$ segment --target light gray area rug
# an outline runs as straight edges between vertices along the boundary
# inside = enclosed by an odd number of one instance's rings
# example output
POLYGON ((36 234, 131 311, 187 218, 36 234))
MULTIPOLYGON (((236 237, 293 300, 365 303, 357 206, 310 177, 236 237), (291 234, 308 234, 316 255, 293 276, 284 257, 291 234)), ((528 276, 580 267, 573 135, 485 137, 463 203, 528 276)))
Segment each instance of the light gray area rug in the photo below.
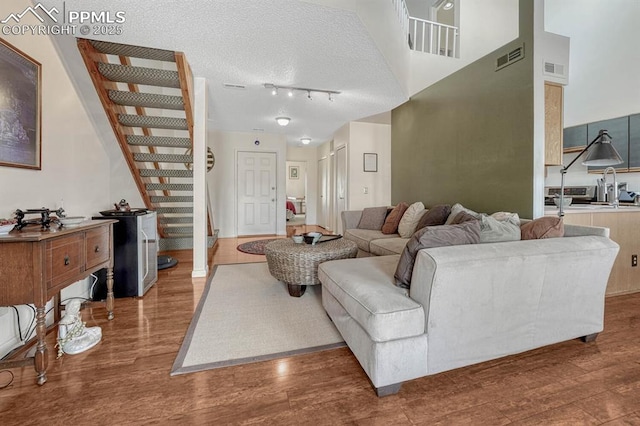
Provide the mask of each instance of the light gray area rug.
POLYGON ((181 374, 284 357, 345 346, 344 341, 322 307, 320 285, 308 286, 304 295, 299 298, 289 296, 287 286, 270 275, 265 262, 227 265, 218 265, 205 289, 171 371, 171 375, 181 374))

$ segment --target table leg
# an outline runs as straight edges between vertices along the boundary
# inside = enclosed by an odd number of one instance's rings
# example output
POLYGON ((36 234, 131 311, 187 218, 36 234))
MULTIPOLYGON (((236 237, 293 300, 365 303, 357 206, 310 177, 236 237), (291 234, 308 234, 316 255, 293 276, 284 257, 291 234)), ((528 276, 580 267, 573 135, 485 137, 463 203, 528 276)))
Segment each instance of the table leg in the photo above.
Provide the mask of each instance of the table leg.
POLYGON ((34 359, 34 366, 37 373, 37 384, 42 385, 47 381, 46 372, 48 364, 47 348, 45 338, 46 338, 45 307, 39 305, 36 309, 36 324, 37 344, 34 359))
POLYGON ((288 289, 290 296, 295 297, 300 297, 304 294, 306 289, 306 285, 302 285, 288 284, 288 289))
POLYGON ((106 302, 107 316, 108 320, 112 320, 114 317, 113 309, 114 311, 114 298, 113 287, 114 283, 113 276, 113 267, 109 267, 107 270, 107 278, 106 282, 107 286, 107 293, 106 302))

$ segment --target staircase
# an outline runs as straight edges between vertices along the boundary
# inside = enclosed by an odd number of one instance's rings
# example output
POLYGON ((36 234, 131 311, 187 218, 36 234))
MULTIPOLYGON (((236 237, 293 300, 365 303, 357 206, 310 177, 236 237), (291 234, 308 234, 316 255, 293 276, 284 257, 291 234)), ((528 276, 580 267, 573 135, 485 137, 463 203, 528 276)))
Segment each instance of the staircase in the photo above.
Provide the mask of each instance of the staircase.
MULTIPOLYGON (((158 212, 159 251, 193 248, 193 196, 192 147, 193 135, 192 92, 192 77, 190 68, 183 53, 165 50, 83 39, 78 39, 78 47, 146 208, 158 212)), ((208 245, 213 247, 217 233, 213 228, 210 214, 208 214, 208 245)), ((213 166, 213 154, 208 150, 208 165, 213 166)))

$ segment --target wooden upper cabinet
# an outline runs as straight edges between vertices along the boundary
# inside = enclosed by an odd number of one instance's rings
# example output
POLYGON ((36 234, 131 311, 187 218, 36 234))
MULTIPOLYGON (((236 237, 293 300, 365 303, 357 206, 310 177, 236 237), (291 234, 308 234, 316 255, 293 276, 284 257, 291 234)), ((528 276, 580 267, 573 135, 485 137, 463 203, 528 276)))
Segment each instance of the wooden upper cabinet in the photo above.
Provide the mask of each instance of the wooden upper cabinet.
POLYGON ((563 86, 553 83, 545 82, 545 165, 562 165, 563 141, 563 86))

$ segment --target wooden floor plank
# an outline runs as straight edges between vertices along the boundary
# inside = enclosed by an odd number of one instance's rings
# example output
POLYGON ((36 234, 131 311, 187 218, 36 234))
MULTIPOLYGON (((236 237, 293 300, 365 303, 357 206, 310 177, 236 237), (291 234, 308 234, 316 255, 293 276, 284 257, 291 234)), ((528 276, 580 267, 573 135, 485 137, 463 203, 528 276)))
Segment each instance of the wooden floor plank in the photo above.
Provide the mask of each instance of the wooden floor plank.
MULTIPOLYGON (((55 351, 49 350, 48 382, 42 388, 36 385, 33 367, 13 368, 14 381, 8 388, 0 390, 0 425, 53 424, 245 424, 254 423, 292 425, 354 424, 358 425, 461 424, 583 424, 640 425, 640 293, 607 298, 604 331, 594 343, 565 342, 517 355, 406 382, 398 394, 377 399, 368 379, 348 348, 343 348, 257 363, 174 376, 169 373, 204 288, 203 280, 191 280, 191 253, 186 250, 168 253, 180 261, 175 268, 159 271, 159 282, 142 298, 116 299, 115 320, 108 322, 102 307, 83 309, 83 318, 89 326, 97 325, 103 327, 103 340, 98 346, 82 354, 55 359, 55 351)), ((264 261, 264 256, 249 255, 236 250, 237 244, 259 238, 221 238, 209 253, 209 265, 264 261)), ((307 226, 288 231, 299 233, 323 229, 307 226)), ((51 349, 56 342, 52 332, 46 339, 51 349)))

